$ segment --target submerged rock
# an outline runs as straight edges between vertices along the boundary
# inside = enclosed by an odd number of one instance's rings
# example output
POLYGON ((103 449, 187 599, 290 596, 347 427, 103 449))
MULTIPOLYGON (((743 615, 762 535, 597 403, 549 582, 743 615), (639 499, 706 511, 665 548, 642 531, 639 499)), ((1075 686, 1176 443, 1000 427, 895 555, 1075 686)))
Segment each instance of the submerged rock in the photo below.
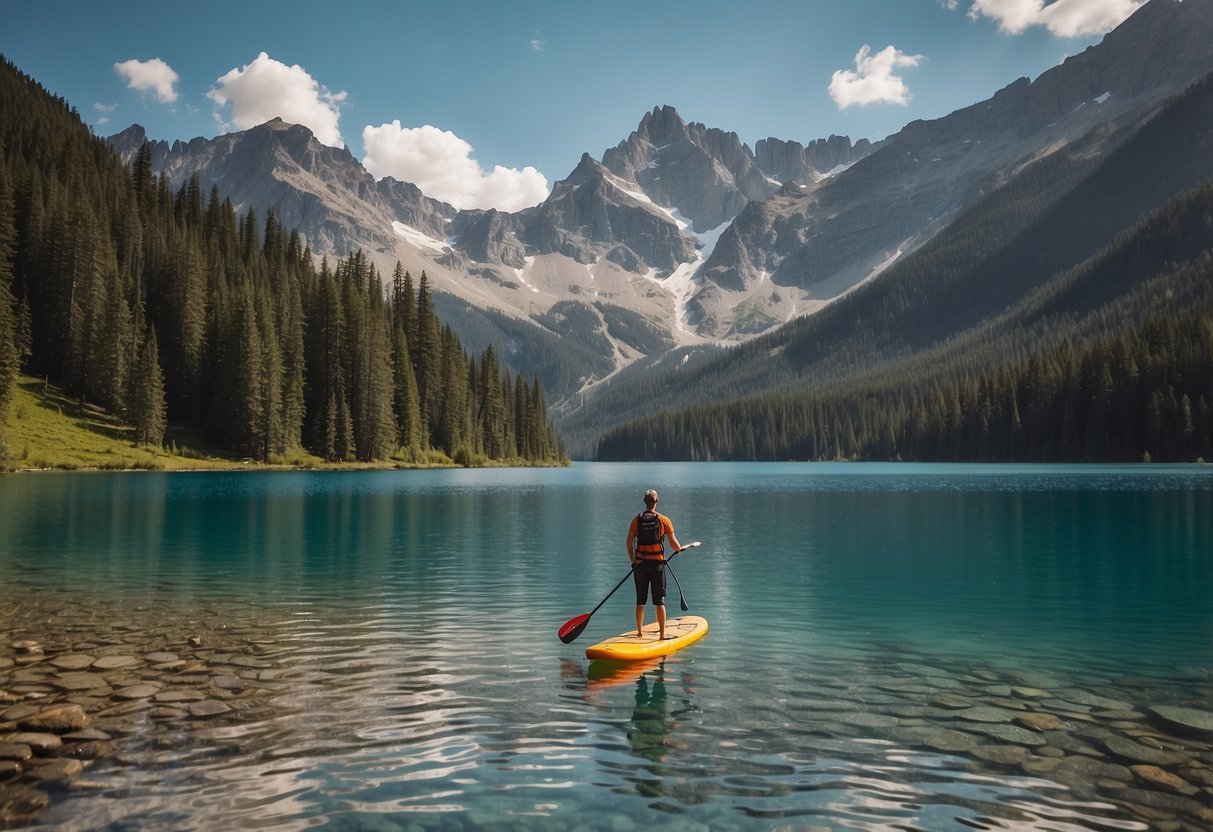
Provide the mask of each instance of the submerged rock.
POLYGON ((1030 751, 1022 746, 1014 745, 982 745, 974 749, 972 753, 981 759, 1001 765, 1021 765, 1029 760, 1032 756, 1030 751))
POLYGON ((1191 794, 1197 793, 1197 789, 1178 776, 1153 765, 1139 764, 1130 767, 1133 772, 1143 781, 1150 785, 1161 787, 1173 792, 1191 794))
POLYGON ((1183 732, 1207 738, 1213 738, 1213 712, 1206 711, 1188 707, 1168 706, 1155 706, 1148 709, 1149 713, 1168 727, 1183 732))
POLYGON ((1045 713, 1027 713, 1016 716, 1014 721, 1024 727, 1039 732, 1058 730, 1064 728, 1064 722, 1057 716, 1045 713))
POLYGON ((88 724, 88 718, 83 709, 79 705, 71 704, 52 707, 25 718, 19 721, 19 727, 29 731, 49 731, 57 734, 61 734, 84 729, 88 724))
POLYGON ((1177 752, 1156 749, 1141 744, 1124 737, 1115 735, 1105 738, 1102 742, 1103 747, 1113 756, 1126 761, 1161 766, 1178 765, 1188 762, 1189 758, 1184 754, 1177 752))

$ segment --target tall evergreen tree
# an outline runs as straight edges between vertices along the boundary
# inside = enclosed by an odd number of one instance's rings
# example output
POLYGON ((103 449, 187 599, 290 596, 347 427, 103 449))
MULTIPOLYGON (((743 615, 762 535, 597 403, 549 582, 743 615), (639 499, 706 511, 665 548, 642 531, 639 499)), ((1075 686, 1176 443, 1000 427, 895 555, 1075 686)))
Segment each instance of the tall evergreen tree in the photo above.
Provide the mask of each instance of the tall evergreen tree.
POLYGON ((129 419, 133 427, 136 444, 158 446, 162 444, 166 426, 165 379, 159 362, 157 340, 154 330, 149 328, 141 340, 137 363, 132 374, 131 394, 127 410, 129 419))
POLYGON ((443 371, 441 334, 431 298, 427 273, 423 271, 420 276, 417 297, 416 334, 410 345, 414 362, 421 418, 421 432, 423 441, 427 448, 437 444, 435 432, 440 420, 442 404, 441 388, 443 371))
POLYGON ((397 445, 404 450, 413 459, 421 453, 421 420, 417 387, 408 345, 408 338, 398 317, 391 336, 394 412, 397 429, 397 445))

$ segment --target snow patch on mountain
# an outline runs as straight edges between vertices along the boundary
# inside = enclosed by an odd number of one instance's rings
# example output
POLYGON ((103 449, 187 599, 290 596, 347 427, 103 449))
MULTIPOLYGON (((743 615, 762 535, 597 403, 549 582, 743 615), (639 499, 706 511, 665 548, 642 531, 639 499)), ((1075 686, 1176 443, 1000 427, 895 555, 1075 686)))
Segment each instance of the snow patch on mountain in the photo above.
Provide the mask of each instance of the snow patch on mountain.
POLYGON ((540 293, 540 289, 527 280, 527 273, 531 268, 535 261, 535 256, 528 256, 524 258, 525 266, 521 268, 516 268, 513 270, 516 277, 520 283, 529 288, 531 292, 540 293))
POLYGON ((418 247, 432 250, 441 253, 449 247, 447 242, 438 240, 412 227, 398 221, 393 221, 392 228, 396 234, 407 242, 418 247))

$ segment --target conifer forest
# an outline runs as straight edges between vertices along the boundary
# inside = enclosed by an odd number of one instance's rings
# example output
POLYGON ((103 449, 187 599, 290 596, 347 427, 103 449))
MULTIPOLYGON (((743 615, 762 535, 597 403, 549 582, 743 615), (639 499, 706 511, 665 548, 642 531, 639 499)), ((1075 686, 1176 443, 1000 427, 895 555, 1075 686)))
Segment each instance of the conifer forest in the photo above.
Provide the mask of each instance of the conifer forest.
POLYGON ((397 269, 387 277, 359 250, 335 262, 319 262, 297 233, 282 226, 273 212, 238 211, 216 188, 204 193, 195 177, 178 188, 153 173, 147 145, 129 168, 81 122, 76 112, 5 61, 0 75, 0 409, 10 402, 19 372, 42 378, 126 421, 138 443, 160 444, 168 424, 190 426, 227 454, 271 463, 300 448, 329 462, 395 460, 408 465, 445 457, 458 464, 559 464, 565 453, 549 420, 540 383, 504 368, 491 345, 481 355, 469 355, 453 332, 436 317, 427 276, 397 269))

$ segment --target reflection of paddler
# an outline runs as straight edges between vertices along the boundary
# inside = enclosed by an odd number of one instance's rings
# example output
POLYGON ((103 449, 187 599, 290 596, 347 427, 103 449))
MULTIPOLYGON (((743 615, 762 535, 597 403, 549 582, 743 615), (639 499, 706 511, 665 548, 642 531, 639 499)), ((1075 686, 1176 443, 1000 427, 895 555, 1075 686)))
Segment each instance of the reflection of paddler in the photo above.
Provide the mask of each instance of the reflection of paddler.
POLYGON ((629 744, 634 754, 654 762, 662 762, 666 758, 669 742, 668 738, 674 727, 670 719, 668 698, 665 684, 664 663, 660 664, 650 672, 641 674, 636 680, 635 705, 631 724, 626 732, 629 744))

